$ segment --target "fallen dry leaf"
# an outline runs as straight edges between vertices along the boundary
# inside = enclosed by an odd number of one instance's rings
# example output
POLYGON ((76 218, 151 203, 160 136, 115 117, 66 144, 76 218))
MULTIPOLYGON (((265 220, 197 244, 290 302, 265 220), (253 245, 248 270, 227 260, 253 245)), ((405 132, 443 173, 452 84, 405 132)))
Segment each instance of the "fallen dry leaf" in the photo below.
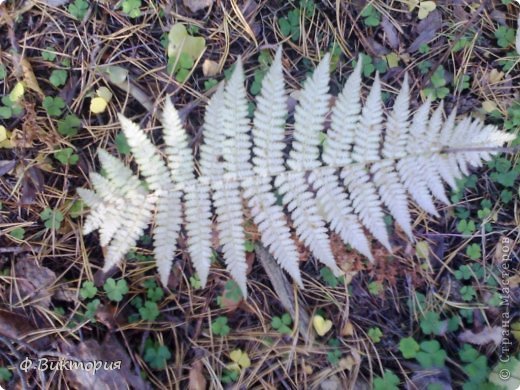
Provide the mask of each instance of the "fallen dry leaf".
POLYGON ((493 327, 487 327, 478 333, 474 333, 472 330, 467 330, 459 334, 458 338, 460 341, 476 345, 484 345, 493 342, 495 346, 499 346, 502 340, 502 328, 498 326, 493 327))
POLYGON ((15 302, 24 302, 22 303, 32 302, 33 304, 49 308, 52 295, 50 289, 56 280, 56 274, 48 268, 39 265, 35 259, 27 257, 22 257, 16 260, 14 278, 16 278, 16 285, 14 290, 15 294, 15 302))
POLYGON ((42 100, 45 96, 42 90, 39 85, 36 77, 30 63, 26 58, 22 58, 20 61, 21 66, 23 75, 23 79, 25 83, 25 87, 34 91, 38 94, 42 100))
POLYGON ((100 343, 93 339, 87 340, 76 345, 63 342, 60 343, 60 348, 62 352, 67 354, 71 357, 83 361, 92 361, 115 362, 120 361, 120 369, 101 369, 94 372, 80 369, 72 370, 65 370, 64 373, 68 381, 77 389, 86 389, 107 390, 125 388, 146 389, 150 389, 149 385, 145 383, 139 375, 135 374, 131 367, 131 361, 126 352, 112 335, 108 334, 106 338, 100 343))
POLYGON ((212 5, 214 1, 215 0, 183 0, 183 4, 188 8, 194 13, 198 12, 199 11, 212 5))
POLYGON ((192 365, 189 372, 189 390, 205 390, 207 382, 203 374, 203 366, 200 360, 196 360, 192 365))
POLYGON ((346 370, 351 371, 354 366, 356 365, 356 361, 354 359, 351 355, 349 355, 345 358, 340 359, 339 363, 339 367, 346 370))
MULTIPOLYGON (((24 315, 15 313, 11 311, 0 310, 0 335, 15 340, 24 340, 27 335, 36 330, 36 328, 30 319, 24 315)), ((44 339, 38 339, 35 341, 29 343, 36 347, 42 347, 46 342, 44 339)))
POLYGON ((442 25, 442 19, 441 15, 438 10, 432 12, 416 26, 416 31, 420 32, 416 39, 411 44, 407 51, 409 53, 413 53, 418 50, 421 45, 429 43, 433 39, 435 38, 437 31, 441 29, 442 25))
POLYGON ((208 77, 212 77, 218 74, 219 72, 219 66, 217 62, 207 59, 203 62, 202 68, 204 76, 208 77))
POLYGON ((354 334, 354 329, 353 324, 349 321, 347 321, 341 330, 341 336, 346 337, 355 335, 354 334))

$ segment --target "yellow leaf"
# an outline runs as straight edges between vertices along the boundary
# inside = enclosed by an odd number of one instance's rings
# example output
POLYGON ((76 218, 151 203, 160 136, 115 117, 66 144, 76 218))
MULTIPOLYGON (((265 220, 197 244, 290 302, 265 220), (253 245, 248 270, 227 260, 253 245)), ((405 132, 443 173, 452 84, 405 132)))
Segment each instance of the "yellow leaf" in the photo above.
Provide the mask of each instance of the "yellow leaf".
POLYGON ((247 368, 251 366, 250 358, 249 357, 247 353, 239 349, 238 349, 231 351, 230 356, 231 360, 236 363, 241 367, 243 368, 247 368))
POLYGON ((17 102, 23 97, 24 93, 24 86, 22 82, 17 82, 17 83, 9 95, 9 99, 12 100, 10 101, 15 103, 17 102))
POLYGON ((511 325, 511 332, 517 341, 520 342, 520 321, 517 321, 511 325))
POLYGON ((493 101, 489 100, 487 100, 482 103, 482 108, 486 113, 490 113, 497 109, 497 103, 493 101))
POLYGON ((11 140, 12 133, 8 131, 7 131, 5 127, 0 125, 0 149, 4 148, 7 149, 13 148, 13 144, 11 140))
POLYGON ((99 97, 92 98, 90 106, 90 111, 95 114, 98 114, 104 112, 107 106, 107 102, 104 98, 97 96, 99 97))
POLYGON ((425 19, 428 15, 431 12, 436 9, 436 3, 433 1, 421 1, 419 5, 418 18, 421 19, 425 19))
POLYGON ((419 259, 425 259, 425 260, 429 258, 429 245, 427 241, 419 241, 416 245, 416 254, 419 259))
POLYGON ((45 96, 39 85, 36 77, 30 63, 26 58, 22 58, 20 62, 21 68, 22 66, 23 78, 24 82, 27 89, 37 92, 39 96, 43 99, 45 96))
POLYGON ((332 321, 330 320, 326 320, 321 316, 316 314, 313 318, 313 326, 315 330, 319 336, 323 336, 331 330, 332 326, 332 321))
POLYGON ((112 96, 112 94, 110 90, 106 87, 100 87, 96 92, 98 96, 102 98, 107 102, 108 102, 111 100, 112 96))
POLYGON ((354 366, 356 363, 355 359, 350 355, 349 355, 345 358, 340 359, 339 363, 339 367, 340 367, 346 370, 351 371, 354 366))
POLYGON ((495 68, 490 71, 488 76, 490 85, 491 84, 495 84, 499 82, 503 79, 504 75, 504 72, 499 71, 495 68))
POLYGON ((399 62, 399 57, 397 53, 391 53, 387 55, 386 56, 386 60, 388 64, 388 67, 391 68, 397 67, 399 62))
POLYGON ((180 23, 176 23, 171 28, 168 37, 168 56, 174 58, 178 56, 182 53, 189 55, 195 61, 202 53, 205 49, 206 45, 206 40, 202 37, 193 37, 188 34, 185 26, 180 23))

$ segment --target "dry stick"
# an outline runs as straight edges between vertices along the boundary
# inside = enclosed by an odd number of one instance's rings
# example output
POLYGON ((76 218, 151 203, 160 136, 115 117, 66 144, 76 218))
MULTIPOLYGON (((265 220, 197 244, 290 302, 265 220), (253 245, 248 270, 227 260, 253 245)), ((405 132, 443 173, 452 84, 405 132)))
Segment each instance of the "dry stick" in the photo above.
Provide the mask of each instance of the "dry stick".
POLYGON ((298 304, 298 313, 296 313, 294 298, 292 288, 289 286, 293 285, 288 281, 286 276, 271 254, 262 245, 257 244, 255 250, 257 257, 260 261, 268 276, 275 292, 278 296, 283 307, 287 310, 298 325, 299 332, 304 339, 306 343, 311 343, 314 338, 314 333, 310 326, 310 318, 308 314, 304 309, 301 303, 298 304))

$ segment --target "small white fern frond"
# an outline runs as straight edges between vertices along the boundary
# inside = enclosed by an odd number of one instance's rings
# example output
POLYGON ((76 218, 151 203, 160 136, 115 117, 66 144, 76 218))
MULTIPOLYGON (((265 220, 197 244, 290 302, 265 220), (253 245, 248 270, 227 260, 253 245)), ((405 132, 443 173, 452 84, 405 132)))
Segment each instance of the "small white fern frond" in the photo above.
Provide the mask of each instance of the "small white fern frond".
POLYGON ((352 157, 355 162, 364 163, 380 159, 379 152, 383 122, 383 110, 381 96, 381 84, 378 72, 361 113, 360 120, 357 127, 356 127, 352 157))
POLYGON ((262 82, 261 92, 257 99, 257 105, 254 117, 252 134, 254 139, 253 156, 253 169, 258 177, 247 179, 242 183, 245 190, 244 196, 248 201, 252 216, 261 234, 262 241, 282 268, 289 274, 298 285, 303 286, 299 266, 299 259, 296 246, 290 236, 290 231, 282 207, 276 204, 276 199, 272 192, 271 177, 280 174, 285 171, 283 158, 285 122, 287 114, 286 96, 284 86, 281 48, 279 48, 271 65, 262 82))
POLYGON ((380 78, 377 74, 374 83, 361 112, 355 131, 352 158, 357 164, 343 169, 340 175, 349 194, 354 209, 363 224, 387 249, 391 250, 382 207, 382 203, 374 183, 370 179, 369 172, 363 164, 379 159, 379 149, 382 129, 383 111, 382 107, 380 78))
POLYGON ((426 136, 420 146, 420 152, 424 153, 424 157, 421 157, 423 161, 426 183, 430 191, 435 197, 446 205, 450 204, 449 200, 446 195, 444 185, 442 178, 436 168, 434 155, 435 147, 432 147, 441 130, 443 122, 442 118, 443 112, 443 103, 442 101, 431 116, 426 136))
POLYGON ((412 120, 409 130, 407 145, 407 151, 409 156, 401 159, 397 164, 398 171, 402 182, 410 195, 422 209, 435 216, 438 216, 436 209, 423 173, 425 170, 424 161, 420 158, 416 158, 413 154, 417 154, 420 143, 420 139, 424 138, 428 128, 428 120, 431 104, 431 100, 429 97, 426 102, 419 107, 412 120))
POLYGON ((112 267, 120 263, 124 256, 135 244, 146 228, 150 220, 155 197, 149 195, 135 175, 118 159, 112 156, 100 148, 98 155, 107 178, 93 172, 90 176, 95 192, 78 188, 78 193, 93 210, 87 219, 85 226, 86 231, 100 229, 100 242, 102 246, 109 245, 105 259, 104 271, 108 271, 112 267))
POLYGON ((242 179, 252 174, 252 169, 250 161, 251 143, 249 134, 250 126, 248 116, 248 107, 247 94, 244 83, 244 72, 241 58, 239 57, 235 65, 235 68, 230 79, 227 83, 225 88, 223 97, 224 101, 221 117, 223 134, 226 138, 223 142, 223 147, 224 167, 230 179, 242 179))
POLYGON ((361 109, 361 87, 362 57, 360 57, 354 70, 347 80, 345 85, 341 93, 338 97, 332 111, 330 129, 323 147, 322 157, 325 164, 333 166, 343 166, 352 163, 351 152, 351 148, 354 143, 356 129, 358 125, 361 109))
POLYGON ((300 171, 313 169, 321 165, 319 161, 319 155, 320 133, 322 131, 328 109, 329 101, 329 81, 330 55, 326 54, 321 61, 310 78, 307 79, 300 94, 298 105, 296 107, 294 115, 295 120, 292 146, 287 164, 291 170, 300 171))
POLYGON ((308 189, 308 184, 303 173, 295 172, 282 174, 276 177, 275 181, 275 185, 283 196, 283 201, 291 215, 294 227, 299 238, 311 251, 316 259, 330 268, 337 277, 342 274, 336 263, 331 249, 326 227, 324 222, 320 216, 314 196, 308 189))
POLYGON ((208 184, 195 179, 192 152, 188 143, 188 137, 177 111, 169 99, 167 99, 163 110, 162 118, 164 139, 166 146, 165 150, 172 179, 177 190, 182 192, 184 201, 184 213, 186 220, 186 227, 188 238, 188 251, 203 287, 206 285, 211 262, 211 205, 209 188, 208 184))
POLYGON ((222 176, 224 172, 223 164, 219 162, 223 155, 223 147, 225 136, 223 132, 222 113, 224 105, 224 83, 221 83, 209 101, 204 115, 203 136, 203 143, 200 148, 200 164, 201 178, 207 180, 216 179, 222 176))
POLYGON ((319 212, 322 214, 330 225, 330 229, 336 232, 346 244, 348 244, 372 261, 373 259, 368 241, 361 225, 358 219, 354 214, 352 208, 344 190, 339 184, 339 180, 334 168, 326 168, 316 172, 311 172, 309 179, 316 191, 316 200, 319 212))
POLYGON ((211 243, 211 211, 210 188, 208 184, 198 180, 194 180, 185 186, 184 203, 188 247, 188 251, 203 287, 206 285, 211 263, 212 248, 211 243))
POLYGON ((240 179, 252 176, 253 172, 250 161, 251 143, 248 133, 250 129, 247 105, 247 95, 244 84, 244 76, 242 63, 239 57, 232 75, 225 87, 222 97, 223 102, 214 102, 221 107, 221 111, 216 113, 215 122, 221 124, 221 129, 214 129, 222 134, 224 138, 222 142, 223 162, 217 161, 217 164, 222 164, 224 169, 224 175, 211 180, 213 191, 213 201, 217 216, 217 227, 227 269, 240 288, 244 297, 247 297, 246 277, 245 234, 243 230, 244 218, 243 214, 242 197, 240 189, 240 179))
MULTIPOLYGON (((171 175, 171 180, 176 184, 180 184, 188 182, 195 179, 193 168, 193 159, 191 150, 188 144, 188 138, 177 111, 169 98, 167 98, 162 113, 163 135, 166 146, 165 151, 171 175)), ((182 184, 180 188, 182 191, 182 184)))
POLYGON ((273 62, 262 81, 261 93, 257 97, 257 104, 254 116, 253 127, 252 132, 254 143, 252 160, 254 165, 253 170, 259 176, 275 176, 284 171, 284 162, 283 151, 286 146, 284 141, 285 131, 285 124, 287 113, 287 99, 284 86, 282 63, 282 52, 280 47, 277 52, 273 62))
POLYGON ((305 175, 302 171, 315 168, 321 165, 319 161, 319 153, 320 133, 323 129, 329 102, 329 80, 330 56, 326 54, 315 70, 312 76, 305 81, 294 116, 295 120, 292 146, 287 163, 288 167, 296 172, 288 174, 282 174, 276 177, 275 184, 283 198, 283 202, 291 213, 292 220, 296 231, 301 240, 309 247, 316 259, 331 268, 336 276, 341 273, 334 260, 325 224, 319 212, 314 194, 309 190, 305 175))
POLYGON ((226 267, 228 271, 239 286, 244 297, 247 297, 246 275, 247 265, 245 255, 245 235, 243 227, 243 218, 242 199, 239 187, 235 180, 230 182, 223 182, 213 193, 213 201, 217 216, 217 223, 219 238, 223 248, 224 259, 226 263, 226 267))
POLYGON ((154 252, 160 277, 162 284, 166 287, 171 269, 175 250, 182 220, 181 191, 175 190, 168 170, 157 149, 139 126, 122 115, 118 115, 123 130, 136 161, 150 189, 156 193, 157 201, 156 223, 153 230, 154 252))
POLYGON ((147 227, 152 216, 152 210, 154 205, 154 201, 153 197, 148 196, 144 189, 140 187, 140 190, 132 194, 125 199, 125 211, 124 216, 108 248, 103 269, 104 272, 108 272, 112 267, 118 265, 124 256, 131 248, 135 246, 137 241, 147 227))

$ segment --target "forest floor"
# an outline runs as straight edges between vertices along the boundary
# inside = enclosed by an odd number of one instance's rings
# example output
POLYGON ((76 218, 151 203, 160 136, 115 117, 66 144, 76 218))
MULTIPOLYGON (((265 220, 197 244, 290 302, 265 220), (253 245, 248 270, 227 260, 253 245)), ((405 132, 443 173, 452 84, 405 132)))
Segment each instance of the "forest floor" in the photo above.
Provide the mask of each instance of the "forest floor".
POLYGON ((520 284, 518 253, 520 217, 520 154, 502 153, 458 183, 458 190, 449 192, 450 206, 438 204, 440 218, 412 209, 415 242, 410 242, 389 215, 386 220, 394 252, 390 253, 373 240, 374 264, 332 237, 336 256, 346 274, 339 279, 313 260, 302 245, 301 266, 305 288, 283 292, 261 264, 257 230, 247 221, 249 297, 245 301, 223 265, 218 246, 206 288, 201 288, 182 242, 167 289, 162 289, 155 269, 150 235, 143 235, 123 265, 109 275, 101 273, 104 252, 97 233, 82 236, 82 223, 88 210, 78 197, 76 187, 90 188, 89 172, 98 170, 97 148, 102 147, 136 167, 116 116, 121 112, 139 122, 160 147, 162 141, 156 113, 169 95, 186 122, 195 156, 202 140, 201 126, 206 102, 240 54, 245 65, 247 89, 252 103, 277 47, 281 43, 288 91, 295 93, 326 51, 332 54, 331 93, 335 96, 362 55, 364 83, 370 85, 377 71, 381 76, 385 104, 390 107, 407 71, 415 108, 430 95, 436 107, 443 99, 445 111, 471 115, 515 133, 520 125, 520 58, 514 46, 520 5, 514 0, 460 1, 296 1, 132 0, 111 1, 65 0, 0 0, 0 344, 0 386, 10 388, 155 388, 362 389, 520 389, 520 284), (121 363, 92 372, 49 365, 62 359, 121 363), (287 302, 298 299, 292 317, 287 302), (33 369, 47 359, 48 368, 33 369), (182 23, 181 33, 168 34, 182 23))

